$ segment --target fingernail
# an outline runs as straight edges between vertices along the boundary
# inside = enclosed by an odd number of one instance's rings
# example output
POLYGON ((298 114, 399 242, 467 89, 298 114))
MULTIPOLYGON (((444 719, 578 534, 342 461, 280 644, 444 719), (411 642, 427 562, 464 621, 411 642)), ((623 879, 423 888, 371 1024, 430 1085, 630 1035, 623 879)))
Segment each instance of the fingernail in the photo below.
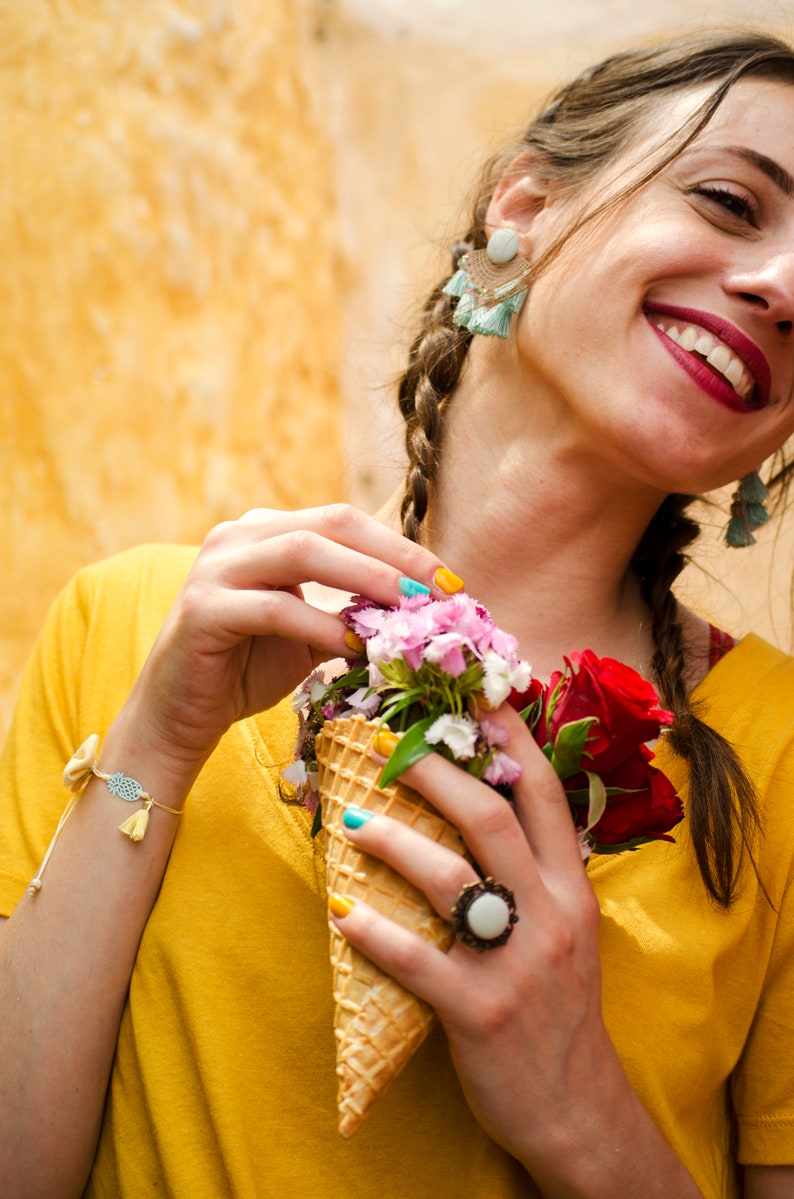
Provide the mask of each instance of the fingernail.
POLYGON ((331 914, 339 918, 344 918, 352 911, 355 904, 354 900, 336 893, 332 893, 329 899, 328 907, 331 914))
POLYGON ((344 636, 344 641, 347 647, 354 653, 361 655, 365 653, 365 645, 363 641, 352 629, 347 629, 344 636))
POLYGON ((401 594, 409 598, 420 596, 428 596, 430 593, 430 588, 424 584, 411 578, 403 576, 400 580, 399 587, 401 594))
POLYGON ((375 753, 385 758, 389 757, 399 743, 399 737, 386 727, 377 730, 373 736, 371 744, 375 753))
POLYGON ((433 581, 438 589, 447 594, 454 594, 463 589, 464 583, 461 578, 445 567, 439 567, 435 572, 433 581))
POLYGON ((372 818, 373 813, 354 806, 349 806, 345 811, 343 815, 343 823, 345 827, 355 830, 368 822, 372 818))

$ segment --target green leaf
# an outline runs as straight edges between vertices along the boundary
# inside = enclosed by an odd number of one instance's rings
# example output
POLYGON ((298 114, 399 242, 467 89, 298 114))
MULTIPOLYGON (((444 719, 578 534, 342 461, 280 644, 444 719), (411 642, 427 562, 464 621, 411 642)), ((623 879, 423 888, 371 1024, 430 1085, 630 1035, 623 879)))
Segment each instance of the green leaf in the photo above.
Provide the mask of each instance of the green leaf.
POLYGON ((546 705, 547 721, 550 722, 555 707, 561 691, 567 680, 567 676, 563 674, 554 689, 548 697, 546 705))
POLYGON ((591 845, 591 853, 598 855, 606 855, 619 853, 636 850, 640 845, 652 842, 658 838, 639 836, 630 840, 620 843, 602 845, 597 843, 591 845))
POLYGON ((554 743, 551 761, 558 775, 562 779, 570 777, 581 770, 581 759, 583 755, 586 741, 591 727, 597 721, 597 717, 588 717, 577 721, 568 722, 559 729, 554 743))
POLYGON ((606 788, 600 776, 592 772, 586 772, 589 784, 589 801, 587 823, 586 827, 588 831, 593 828, 603 814, 606 807, 607 799, 606 788))
POLYGON ((315 812, 314 817, 310 832, 311 837, 315 838, 322 829, 322 806, 319 802, 315 812))
POLYGON ((534 702, 521 710, 520 715, 522 719, 533 733, 540 717, 543 707, 543 696, 539 695, 534 702))
POLYGON ((395 715, 409 707, 419 698, 425 693, 422 688, 416 688, 409 691, 399 693, 398 697, 388 702, 378 714, 378 719, 386 723, 395 715))
POLYGON ((367 683, 369 679, 368 667, 356 667, 343 675, 332 681, 327 688, 325 695, 329 696, 342 688, 346 689, 355 690, 367 683))
POLYGON ((434 747, 425 740, 425 733, 433 722, 433 718, 429 717, 413 725, 403 736, 385 764, 379 780, 379 787, 386 787, 392 782, 405 770, 433 751, 434 747))

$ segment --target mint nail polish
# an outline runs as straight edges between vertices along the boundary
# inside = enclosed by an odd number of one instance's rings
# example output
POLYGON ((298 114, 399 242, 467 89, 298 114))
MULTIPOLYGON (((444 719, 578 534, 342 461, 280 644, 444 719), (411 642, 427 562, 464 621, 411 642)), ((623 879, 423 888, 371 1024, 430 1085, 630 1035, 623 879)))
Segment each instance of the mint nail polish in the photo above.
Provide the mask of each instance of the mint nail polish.
POLYGON ((411 578, 402 576, 399 585, 401 593, 408 598, 419 596, 426 596, 430 594, 430 588, 424 584, 411 578))
POLYGON ((372 817, 373 813, 367 811, 354 806, 346 808, 343 817, 343 823, 345 827, 352 829, 356 829, 367 823, 372 817))

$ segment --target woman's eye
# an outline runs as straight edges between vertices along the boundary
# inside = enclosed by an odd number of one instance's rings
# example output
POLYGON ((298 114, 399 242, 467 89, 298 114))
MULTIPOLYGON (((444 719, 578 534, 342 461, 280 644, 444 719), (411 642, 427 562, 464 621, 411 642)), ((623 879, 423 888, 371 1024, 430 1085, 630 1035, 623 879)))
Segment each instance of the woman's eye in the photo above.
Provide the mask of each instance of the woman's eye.
POLYGON ((739 220, 755 226, 757 213, 755 204, 750 197, 723 187, 702 185, 692 189, 693 193, 701 196, 739 220))

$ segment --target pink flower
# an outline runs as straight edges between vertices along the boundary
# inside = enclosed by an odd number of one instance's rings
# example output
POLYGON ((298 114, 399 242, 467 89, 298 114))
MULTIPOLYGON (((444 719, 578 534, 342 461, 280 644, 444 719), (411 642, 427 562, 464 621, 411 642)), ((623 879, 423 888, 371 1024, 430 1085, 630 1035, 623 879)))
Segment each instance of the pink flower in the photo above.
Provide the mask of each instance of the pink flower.
POLYGON ((483 776, 486 782, 493 786, 506 785, 512 785, 521 777, 522 767, 513 759, 505 753, 497 750, 486 769, 483 776))
POLYGON ((506 745, 509 739, 508 731, 501 725, 486 718, 480 721, 480 727, 486 739, 488 747, 500 747, 506 745))

